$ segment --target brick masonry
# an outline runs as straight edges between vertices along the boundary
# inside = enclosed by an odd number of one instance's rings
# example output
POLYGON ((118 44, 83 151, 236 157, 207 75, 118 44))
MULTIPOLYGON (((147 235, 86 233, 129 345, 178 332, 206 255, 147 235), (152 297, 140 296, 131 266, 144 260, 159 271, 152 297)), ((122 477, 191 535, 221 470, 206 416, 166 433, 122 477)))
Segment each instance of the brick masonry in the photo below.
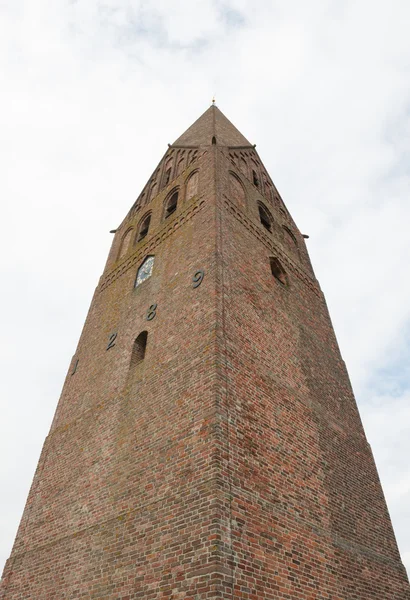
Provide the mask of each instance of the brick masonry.
POLYGON ((167 152, 116 233, 103 275, 96 289, 75 356, 70 365, 51 430, 45 442, 10 559, 6 564, 0 589, 0 599, 132 599, 365 600, 410 600, 410 587, 400 558, 370 447, 366 440, 345 366, 340 354, 323 295, 311 267, 304 241, 255 150, 215 106, 210 108, 167 152), (142 331, 148 331, 145 359, 130 371, 133 342, 142 331), (135 289, 136 270, 148 255, 155 256, 152 276, 135 289), (286 286, 272 275, 270 259, 277 259, 285 272, 286 286), (165 219, 166 203, 175 190, 179 190, 177 210, 165 219), (200 268, 206 272, 202 284, 194 289, 191 278, 200 268), (262 225, 258 208, 262 204, 271 222, 269 231, 262 225), (141 225, 151 215, 148 234, 140 240, 141 225), (156 303, 156 318, 146 321, 147 310, 156 303))

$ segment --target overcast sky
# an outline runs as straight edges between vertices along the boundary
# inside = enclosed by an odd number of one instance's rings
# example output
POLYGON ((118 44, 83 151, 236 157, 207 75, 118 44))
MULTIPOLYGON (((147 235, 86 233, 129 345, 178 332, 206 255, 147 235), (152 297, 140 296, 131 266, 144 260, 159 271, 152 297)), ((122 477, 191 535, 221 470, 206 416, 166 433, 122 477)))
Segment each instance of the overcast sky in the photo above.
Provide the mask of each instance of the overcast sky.
POLYGON ((410 233, 410 3, 406 0, 155 0, 0 0, 0 164, 2 319, 0 425, 0 571, 9 554, 45 436, 47 435, 65 376, 111 242, 109 231, 120 223, 170 143, 206 109, 215 93, 218 106, 256 147, 301 231, 310 235, 308 245, 315 271, 324 291, 381 478, 404 563, 410 571, 410 233))

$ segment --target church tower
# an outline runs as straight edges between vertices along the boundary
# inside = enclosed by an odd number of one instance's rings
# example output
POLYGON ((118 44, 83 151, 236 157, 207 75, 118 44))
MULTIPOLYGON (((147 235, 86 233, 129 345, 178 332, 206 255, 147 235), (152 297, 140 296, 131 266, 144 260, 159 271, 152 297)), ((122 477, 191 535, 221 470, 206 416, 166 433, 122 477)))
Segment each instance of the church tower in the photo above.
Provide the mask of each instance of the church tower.
POLYGON ((213 105, 168 149, 137 200, 117 230, 66 379, 51 429, 43 448, 12 553, 6 565, 0 589, 1 600, 134 599, 205 600, 224 599, 277 600, 410 600, 410 586, 399 554, 380 483, 322 293, 311 266, 303 238, 252 144, 213 105))

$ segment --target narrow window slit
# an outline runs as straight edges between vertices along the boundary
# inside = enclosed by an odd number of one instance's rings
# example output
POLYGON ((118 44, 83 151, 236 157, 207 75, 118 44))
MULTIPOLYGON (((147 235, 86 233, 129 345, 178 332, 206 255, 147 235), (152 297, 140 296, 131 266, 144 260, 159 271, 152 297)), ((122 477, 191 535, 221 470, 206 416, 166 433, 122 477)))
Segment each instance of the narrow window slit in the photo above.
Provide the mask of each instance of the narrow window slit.
POLYGON ((265 228, 267 231, 271 232, 272 230, 272 226, 271 219, 266 209, 261 205, 259 205, 259 215, 261 223, 265 228))

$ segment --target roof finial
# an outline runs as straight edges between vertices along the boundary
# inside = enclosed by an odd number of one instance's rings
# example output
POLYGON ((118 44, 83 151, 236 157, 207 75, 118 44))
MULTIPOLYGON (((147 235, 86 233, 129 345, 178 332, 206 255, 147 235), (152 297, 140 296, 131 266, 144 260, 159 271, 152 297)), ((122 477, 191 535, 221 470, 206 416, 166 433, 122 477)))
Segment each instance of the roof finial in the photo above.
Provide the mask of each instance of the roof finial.
POLYGON ((215 105, 215 95, 213 95, 212 101, 212 105, 215 105))

